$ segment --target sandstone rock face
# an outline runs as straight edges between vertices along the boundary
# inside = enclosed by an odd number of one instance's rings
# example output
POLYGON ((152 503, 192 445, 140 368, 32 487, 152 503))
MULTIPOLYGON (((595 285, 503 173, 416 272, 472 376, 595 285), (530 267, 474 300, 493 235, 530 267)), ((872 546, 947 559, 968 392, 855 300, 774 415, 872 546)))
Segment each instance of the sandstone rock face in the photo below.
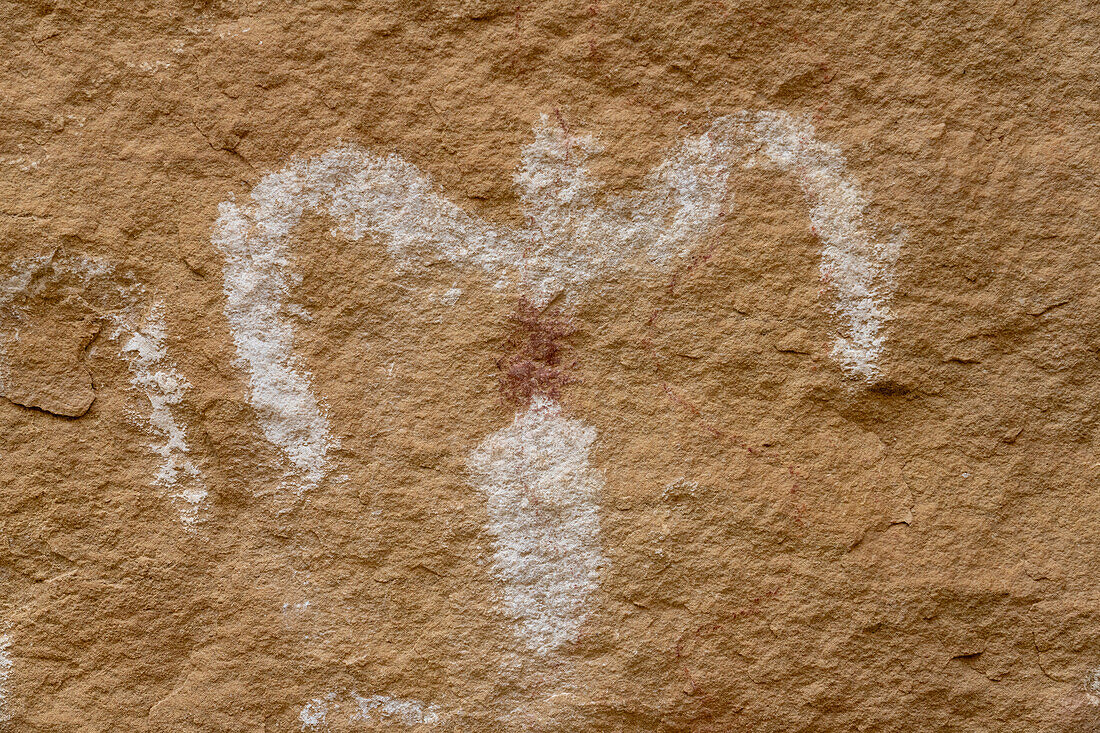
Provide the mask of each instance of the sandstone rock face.
POLYGON ((1099 10, 1084 3, 855 5, 747 2, 249 2, 89 3, 43 0, 5 6, 0 160, 0 729, 15 731, 1100 731, 1100 181, 1099 10))

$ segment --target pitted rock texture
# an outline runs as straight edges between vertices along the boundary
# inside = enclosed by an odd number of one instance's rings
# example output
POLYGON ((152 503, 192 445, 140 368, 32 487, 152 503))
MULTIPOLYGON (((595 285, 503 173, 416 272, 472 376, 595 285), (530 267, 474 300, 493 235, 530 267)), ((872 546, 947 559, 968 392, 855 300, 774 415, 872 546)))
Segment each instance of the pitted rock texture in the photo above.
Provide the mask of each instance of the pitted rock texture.
POLYGON ((11 731, 1100 731, 1100 175, 1099 8, 1080 3, 552 2, 34 2, 3 5, 0 149, 0 725, 11 731))

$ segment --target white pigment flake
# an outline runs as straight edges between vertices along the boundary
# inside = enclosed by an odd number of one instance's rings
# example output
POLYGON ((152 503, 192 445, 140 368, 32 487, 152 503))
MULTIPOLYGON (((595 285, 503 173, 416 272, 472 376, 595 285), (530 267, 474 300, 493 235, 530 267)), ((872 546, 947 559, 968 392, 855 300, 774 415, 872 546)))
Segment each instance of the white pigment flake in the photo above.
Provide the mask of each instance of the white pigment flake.
POLYGON ((589 449, 596 437, 595 430, 580 421, 563 417, 560 406, 546 397, 537 397, 526 412, 517 414, 512 424, 488 437, 469 455, 468 466, 475 483, 487 498, 494 549, 493 571, 504 583, 504 603, 522 627, 524 641, 537 655, 546 656, 574 639, 586 617, 586 601, 597 586, 600 567, 604 563, 599 540, 599 508, 604 479, 588 462, 589 449))
POLYGON ((148 424, 161 440, 149 446, 163 459, 155 478, 155 484, 171 489, 173 498, 182 501, 180 516, 186 526, 194 523, 199 509, 207 495, 200 472, 190 458, 185 429, 172 412, 183 400, 185 394, 191 385, 176 369, 167 362, 166 331, 163 303, 156 303, 143 323, 130 329, 121 350, 129 365, 134 385, 142 390, 151 405, 148 424))

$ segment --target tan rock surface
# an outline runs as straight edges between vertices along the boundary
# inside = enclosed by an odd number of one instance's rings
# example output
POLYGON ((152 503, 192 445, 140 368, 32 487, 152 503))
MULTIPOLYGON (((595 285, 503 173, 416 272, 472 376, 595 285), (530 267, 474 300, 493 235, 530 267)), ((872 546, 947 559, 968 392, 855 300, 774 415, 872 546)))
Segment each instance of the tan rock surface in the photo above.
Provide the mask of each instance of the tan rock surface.
POLYGON ((5 397, 14 404, 39 409, 59 416, 79 417, 85 414, 95 399, 95 391, 90 371, 83 361, 83 350, 95 335, 97 329, 94 324, 84 321, 76 324, 45 320, 27 322, 14 332, 7 360, 7 378, 4 384, 5 397))
POLYGON ((1100 729, 1100 207, 1098 9, 1086 3, 859 4, 765 3, 241 2, 87 3, 40 0, 3 6, 0 149, 0 379, 0 711, 11 731, 545 730, 550 731, 1091 731, 1100 729), (679 176, 730 163, 706 230, 662 266, 640 250, 597 268, 586 245, 608 253, 621 226, 669 224, 653 170, 693 140, 732 146, 679 176), (868 379, 832 356, 848 330, 844 280, 827 269, 830 236, 850 241, 861 233, 820 226, 857 200, 872 244, 899 235, 897 262, 881 259, 882 347, 868 379), (766 129, 772 111, 812 125, 816 140, 788 161, 766 129), (607 188, 590 200, 561 194, 582 162, 607 188), (529 275, 554 271, 575 279, 542 300, 529 275), (293 197, 264 176, 301 165, 293 197), (344 143, 362 157, 322 169, 322 156, 344 143), (513 236, 518 259, 473 263, 513 236), (242 229, 222 239, 229 204, 241 212, 242 229), (254 203, 265 190, 289 208, 278 215, 254 203), (272 233, 288 210, 298 218, 282 238, 272 233), (552 270, 576 251, 575 270, 552 270))

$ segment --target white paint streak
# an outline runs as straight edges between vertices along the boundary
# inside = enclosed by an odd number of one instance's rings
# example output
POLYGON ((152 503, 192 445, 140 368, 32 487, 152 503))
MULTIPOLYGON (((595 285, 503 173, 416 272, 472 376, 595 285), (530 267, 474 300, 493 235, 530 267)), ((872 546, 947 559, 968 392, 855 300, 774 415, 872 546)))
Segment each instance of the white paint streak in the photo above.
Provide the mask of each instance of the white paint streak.
POLYGON ((7 699, 9 694, 8 683, 13 664, 10 654, 11 638, 7 633, 0 634, 0 722, 10 721, 11 717, 7 709, 7 699))
POLYGON ((564 291, 568 303, 579 296, 592 281, 643 263, 665 268, 673 258, 693 248, 720 214, 727 189, 729 145, 707 134, 686 140, 648 177, 641 193, 622 197, 608 196, 602 183, 592 177, 585 162, 601 149, 591 136, 571 137, 543 116, 535 129, 535 140, 523 149, 522 165, 514 180, 531 226, 516 235, 524 242, 525 257, 514 265, 522 270, 524 291, 533 304, 543 305, 564 291))
POLYGON ((599 504, 604 482, 599 472, 588 465, 589 449, 597 434, 580 420, 564 418, 559 405, 544 397, 537 397, 527 412, 517 414, 512 425, 489 436, 468 458, 468 466, 477 486, 486 494, 494 547, 494 572, 504 583, 505 604, 522 627, 524 641, 537 655, 546 656, 575 638, 586 616, 585 602, 596 587, 603 559, 599 539, 599 504))
POLYGON ((446 722, 439 706, 412 699, 405 699, 384 695, 361 696, 356 691, 346 695, 330 692, 324 696, 311 699, 299 713, 299 720, 302 724, 301 730, 328 730, 330 715, 334 721, 339 717, 349 726, 363 722, 372 728, 374 723, 399 724, 409 727, 426 725, 433 726, 446 722))
POLYGON ((257 201, 257 213, 248 214, 232 203, 222 203, 214 240, 225 253, 226 313, 231 325, 238 354, 250 371, 250 400, 267 439, 282 449, 299 475, 297 489, 315 486, 327 471, 327 454, 335 445, 327 420, 310 389, 309 376, 292 350, 293 330, 285 304, 291 277, 285 251, 277 234, 284 215, 270 212, 272 205, 262 203, 262 196, 257 201), (254 221, 260 217, 259 210, 267 211, 271 226, 254 221))
POLYGON ((837 147, 816 140, 813 125, 808 121, 779 111, 757 114, 753 130, 762 147, 762 153, 772 165, 795 174, 810 204, 810 220, 822 246, 820 271, 823 280, 836 294, 835 310, 847 327, 846 334, 837 338, 832 354, 849 374, 871 380, 878 375, 878 363, 884 347, 884 326, 889 317, 888 302, 893 283, 891 275, 903 240, 900 230, 889 237, 876 237, 863 222, 867 202, 858 184, 846 174, 844 158, 837 147))
POLYGON ((34 297, 50 284, 61 288, 65 283, 80 285, 77 298, 93 313, 112 325, 112 339, 120 343, 120 354, 128 364, 134 386, 141 389, 151 405, 148 425, 161 440, 150 446, 163 460, 153 484, 171 489, 173 498, 182 500, 181 519, 186 526, 192 526, 207 494, 200 471, 190 459, 185 427, 174 414, 190 385, 167 358, 165 316, 163 303, 153 303, 143 323, 135 316, 147 302, 143 286, 115 277, 112 265, 106 260, 51 251, 42 255, 20 259, 13 263, 14 274, 0 280, 0 321, 4 327, 0 332, 0 390, 7 362, 3 349, 5 339, 18 338, 18 330, 2 320, 8 310, 16 323, 23 316, 22 307, 14 304, 21 296, 34 297))
POLYGON ((184 525, 192 525, 207 495, 200 471, 190 459, 185 427, 175 418, 173 410, 179 406, 191 385, 167 360, 165 315, 163 303, 154 304, 144 322, 131 329, 121 349, 132 374, 132 383, 143 391, 151 406, 148 422, 150 427, 162 439, 149 447, 163 459, 153 483, 173 490, 172 497, 181 501, 180 515, 184 525))

